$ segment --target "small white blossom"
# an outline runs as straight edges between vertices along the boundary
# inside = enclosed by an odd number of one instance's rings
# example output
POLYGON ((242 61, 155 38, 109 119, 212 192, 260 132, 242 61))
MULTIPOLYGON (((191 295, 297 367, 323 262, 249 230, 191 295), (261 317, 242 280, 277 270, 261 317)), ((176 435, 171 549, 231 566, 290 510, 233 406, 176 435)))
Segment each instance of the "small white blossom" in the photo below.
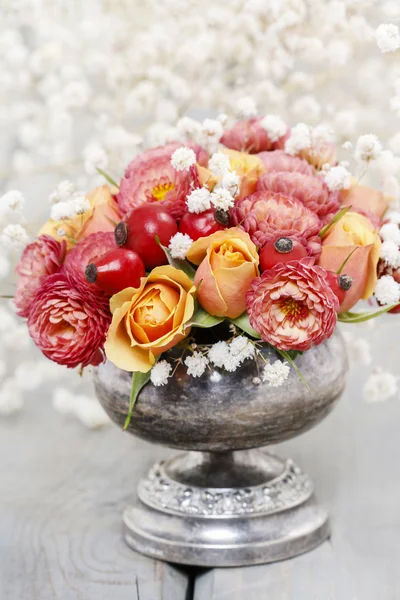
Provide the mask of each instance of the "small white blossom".
POLYGON ((189 212, 198 214, 210 209, 211 207, 211 194, 207 188, 204 187, 193 190, 187 197, 186 202, 189 212))
POLYGON ((375 289, 375 296, 380 304, 385 305, 390 305, 398 303, 400 300, 400 284, 398 284, 392 276, 388 275, 384 275, 377 281, 375 289))
POLYGON ((171 159, 171 164, 173 168, 177 171, 188 171, 196 162, 196 157, 195 152, 191 149, 187 147, 182 146, 173 152, 171 159))
POLYGON ((222 176, 226 173, 230 171, 231 167, 229 157, 228 155, 220 152, 217 152, 212 155, 208 163, 208 168, 214 176, 222 176))
POLYGON ((400 48, 400 30, 398 26, 393 24, 382 24, 375 30, 375 38, 378 46, 382 53, 386 53, 395 51, 400 48))
POLYGON ((208 353, 208 357, 210 361, 214 366, 222 368, 224 366, 225 362, 229 357, 230 353, 229 345, 224 341, 219 341, 212 345, 208 353))
POLYGON ((83 192, 76 192, 73 196, 69 202, 74 215, 82 215, 90 209, 90 203, 83 192))
POLYGON ((2 382, 0 389, 0 415, 8 415, 21 410, 23 403, 22 392, 14 378, 9 378, 2 382))
POLYGON ((210 376, 210 381, 212 381, 213 383, 217 383, 222 380, 222 375, 217 371, 213 371, 210 376))
POLYGON ((184 139, 189 138, 195 140, 199 139, 201 132, 201 124, 197 121, 189 117, 182 117, 177 123, 177 128, 179 136, 184 139))
POLYGON ((348 151, 352 149, 352 145, 351 141, 345 141, 342 145, 342 147, 343 149, 348 151))
POLYGON ((364 134, 357 139, 355 151, 354 155, 356 160, 360 163, 366 163, 379 157, 382 151, 382 146, 378 138, 375 134, 364 134))
POLYGON ((172 369, 172 365, 165 360, 161 360, 154 365, 151 371, 150 375, 150 379, 154 386, 162 386, 166 384, 171 373, 172 369))
POLYGON ((223 134, 223 127, 220 121, 213 119, 207 118, 202 122, 201 127, 202 133, 206 136, 214 138, 219 141, 223 134))
POLYGON ((231 172, 226 172, 222 177, 217 187, 226 189, 234 198, 239 192, 240 188, 240 176, 236 174, 236 170, 231 172))
POLYGON ((55 204, 61 202, 68 202, 76 189, 74 185, 71 181, 65 180, 60 182, 56 189, 50 194, 49 199, 49 204, 55 204))
POLYGON ((285 145, 285 150, 288 154, 292 155, 296 155, 302 150, 311 147, 312 143, 311 132, 310 127, 304 123, 300 123, 293 127, 290 133, 290 137, 286 140, 285 145))
POLYGON ((169 247, 171 254, 173 258, 181 259, 185 259, 187 254, 193 243, 193 241, 188 234, 183 234, 179 232, 172 236, 169 243, 169 247))
POLYGON ((225 188, 221 188, 217 187, 211 194, 211 201, 214 207, 224 211, 227 211, 234 206, 234 199, 229 191, 225 188))
POLYGON ((239 115, 244 116, 242 117, 249 118, 257 116, 257 107, 254 99, 249 96, 245 96, 237 100, 237 107, 239 115))
POLYGON ((392 241, 400 247, 400 227, 394 222, 389 223, 385 223, 381 228, 379 232, 380 236, 383 241, 392 241))
POLYGON ((385 217, 392 223, 394 223, 400 226, 400 212, 394 211, 389 211, 385 217))
POLYGON ((187 371, 188 375, 195 377, 200 377, 205 371, 208 364, 208 359, 204 356, 199 353, 200 352, 195 351, 192 356, 187 356, 184 362, 187 367, 187 371))
POLYGON ((253 358, 255 354, 255 347, 246 336, 236 336, 232 341, 229 346, 230 351, 231 355, 239 358, 242 362, 249 358, 253 358))
POLYGON ((286 134, 288 128, 286 124, 279 116, 275 115, 266 115, 260 122, 260 124, 267 133, 269 138, 273 142, 277 141, 286 134))
POLYGON ((21 192, 14 190, 10 190, 3 195, 0 199, 0 222, 4 225, 12 223, 22 223, 25 221, 23 213, 25 202, 21 192))
POLYGON ((66 234, 66 230, 61 227, 57 229, 57 235, 61 237, 64 237, 66 234))
POLYGON ((51 207, 50 215, 52 220, 56 221, 61 220, 67 220, 73 218, 75 215, 74 208, 70 202, 58 202, 51 207))
POLYGON ((398 244, 391 240, 383 241, 380 252, 380 256, 385 262, 385 263, 394 268, 400 267, 400 250, 398 244))
POLYGON ((289 375, 290 371, 290 367, 288 363, 277 360, 272 364, 270 363, 265 366, 262 373, 262 379, 264 382, 268 382, 270 386, 274 387, 278 387, 282 386, 287 379, 289 375))
POLYGON ((349 189, 351 184, 351 174, 343 165, 340 165, 331 167, 324 175, 324 180, 327 186, 330 191, 336 191, 344 189, 349 189))
POLYGON ((92 143, 85 147, 83 154, 85 170, 88 175, 94 175, 98 173, 97 168, 104 170, 108 165, 108 159, 107 154, 103 148, 99 144, 92 143))
POLYGON ((4 229, 0 238, 0 242, 6 250, 20 252, 29 242, 29 237, 25 229, 22 225, 18 224, 8 224, 4 229))
POLYGON ((81 421, 84 425, 90 429, 96 429, 109 424, 110 420, 101 406, 94 398, 84 395, 77 395, 65 388, 60 387, 55 389, 53 396, 53 406, 55 410, 63 415, 74 417, 81 421))
POLYGON ((383 369, 378 367, 368 378, 365 383, 363 390, 363 394, 366 401, 371 403, 376 402, 384 401, 397 393, 398 389, 398 384, 395 376, 389 372, 385 372, 383 369))

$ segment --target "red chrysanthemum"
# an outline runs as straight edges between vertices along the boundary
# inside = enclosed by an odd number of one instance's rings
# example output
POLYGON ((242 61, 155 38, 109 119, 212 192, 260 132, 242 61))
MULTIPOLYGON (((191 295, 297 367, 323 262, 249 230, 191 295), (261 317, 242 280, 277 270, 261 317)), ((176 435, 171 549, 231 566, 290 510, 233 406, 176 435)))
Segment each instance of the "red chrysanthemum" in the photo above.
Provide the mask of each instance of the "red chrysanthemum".
POLYGON ((299 261, 294 261, 283 264, 277 264, 273 269, 265 271, 262 276, 254 279, 251 288, 247 293, 247 310, 251 326, 261 335, 262 339, 277 348, 283 350, 307 351, 313 344, 318 345, 333 334, 337 319, 337 311, 339 307, 338 299, 327 283, 326 272, 323 268, 314 265, 312 259, 306 258, 299 261))
POLYGON ((256 154, 265 151, 274 150, 283 146, 286 135, 275 142, 272 142, 266 131, 261 124, 263 117, 259 117, 237 122, 231 129, 225 131, 220 141, 225 146, 231 149, 252 154, 256 154))
MULTIPOLYGON (((179 218, 185 211, 185 200, 193 187, 199 187, 196 167, 192 167, 189 171, 176 171, 171 164, 171 156, 176 149, 180 148, 183 144, 176 142, 172 142, 163 146, 149 150, 138 156, 128 165, 125 174, 120 183, 120 187, 117 199, 119 206, 124 215, 141 204, 155 202, 161 205, 175 218, 179 218)), ((197 162, 205 167, 208 160, 208 155, 202 147, 196 144, 185 143, 185 146, 192 148, 196 154, 197 162)))
POLYGON ((272 192, 265 191, 255 193, 237 202, 231 212, 232 224, 239 225, 248 232, 254 243, 261 247, 268 241, 280 237, 291 237, 301 242, 307 249, 310 256, 318 256, 321 249, 321 241, 318 235, 321 225, 319 217, 303 205, 300 201, 295 198, 272 192))
POLYGON ((302 202, 305 206, 321 218, 328 214, 338 212, 340 204, 340 195, 338 191, 331 192, 323 180, 319 177, 293 172, 274 172, 261 175, 257 182, 257 191, 268 191, 280 193, 284 195, 296 198, 302 202))
POLYGON ((116 249, 116 244, 113 232, 99 232, 91 234, 71 249, 67 255, 63 269, 71 285, 79 290, 83 293, 91 293, 97 297, 98 301, 109 302, 105 294, 96 284, 90 283, 86 280, 85 274, 85 270, 88 264, 95 261, 108 251, 116 249))
POLYGON ((276 150, 272 152, 261 152, 258 156, 262 161, 264 166, 265 172, 274 172, 276 171, 281 172, 285 171, 302 173, 309 176, 315 175, 315 168, 304 159, 296 156, 292 156, 281 150, 276 150))
POLYGON ((93 295, 85 295, 77 289, 72 287, 65 274, 57 273, 46 278, 44 282, 35 295, 28 318, 28 327, 30 335, 35 343, 46 357, 55 362, 71 368, 79 366, 85 367, 90 364, 99 364, 99 354, 104 345, 106 335, 111 319, 111 314, 102 304, 97 302, 93 295))
POLYGON ((64 259, 66 251, 66 245, 65 241, 59 242, 47 235, 42 235, 26 247, 16 268, 16 272, 20 276, 17 284, 14 298, 14 302, 17 309, 17 314, 22 317, 28 317, 31 303, 37 291, 48 276, 59 271, 64 259))

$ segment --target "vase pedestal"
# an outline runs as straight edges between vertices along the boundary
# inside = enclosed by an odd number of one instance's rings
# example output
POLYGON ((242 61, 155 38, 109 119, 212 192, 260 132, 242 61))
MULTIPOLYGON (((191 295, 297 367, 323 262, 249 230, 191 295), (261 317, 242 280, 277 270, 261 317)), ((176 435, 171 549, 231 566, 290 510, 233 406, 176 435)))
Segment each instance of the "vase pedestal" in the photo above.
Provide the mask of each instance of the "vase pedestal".
POLYGON ((128 545, 141 553, 169 562, 209 567, 243 566, 283 560, 313 549, 329 537, 328 513, 316 504, 311 480, 293 461, 280 459, 259 449, 242 451, 217 453, 189 452, 180 454, 168 461, 155 464, 139 484, 136 499, 124 512, 124 536, 128 545))

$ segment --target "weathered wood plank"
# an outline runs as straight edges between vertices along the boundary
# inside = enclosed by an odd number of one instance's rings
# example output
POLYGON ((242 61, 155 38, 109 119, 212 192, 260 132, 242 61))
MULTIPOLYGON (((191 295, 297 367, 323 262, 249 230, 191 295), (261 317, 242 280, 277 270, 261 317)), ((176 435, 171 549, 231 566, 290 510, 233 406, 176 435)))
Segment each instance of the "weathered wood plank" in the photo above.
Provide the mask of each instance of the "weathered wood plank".
POLYGON ((156 459, 165 452, 121 433, 114 426, 102 431, 89 431, 75 421, 68 422, 53 410, 48 397, 34 398, 24 412, 10 419, 0 421, 0 600, 137 600, 137 588, 141 600, 185 600, 190 580, 184 571, 137 554, 127 548, 122 539, 121 517, 124 504, 128 502, 140 475, 156 459))

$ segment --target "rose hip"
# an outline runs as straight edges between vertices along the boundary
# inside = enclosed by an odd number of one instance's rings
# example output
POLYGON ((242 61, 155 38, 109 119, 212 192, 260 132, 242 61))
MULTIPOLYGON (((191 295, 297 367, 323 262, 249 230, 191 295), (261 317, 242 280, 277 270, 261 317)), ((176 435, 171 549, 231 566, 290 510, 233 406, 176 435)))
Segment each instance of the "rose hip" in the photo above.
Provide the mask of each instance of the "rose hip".
POLYGON ((345 298, 347 291, 351 288, 353 281, 352 277, 344 274, 339 274, 332 271, 327 271, 327 281, 329 286, 338 298, 340 304, 342 304, 345 298))
POLYGON ((143 261, 146 269, 151 269, 157 266, 167 264, 168 260, 163 250, 157 242, 156 235, 162 245, 168 246, 171 237, 177 233, 178 229, 175 219, 163 208, 155 204, 144 204, 132 210, 116 227, 115 232, 115 240, 118 246, 126 248, 137 252, 143 261))
POLYGON ((179 229, 181 233, 189 235, 190 238, 195 241, 201 237, 206 237, 219 230, 223 230, 225 228, 223 224, 217 221, 214 209, 210 209, 198 214, 186 212, 180 220, 179 229))
POLYGON ((140 284, 140 278, 145 276, 145 268, 142 260, 136 252, 123 248, 116 248, 106 253, 86 267, 85 274, 86 278, 89 283, 94 283, 101 289, 109 295, 113 295, 124 289, 131 287, 137 288, 140 284))
POLYGON ((276 264, 280 263, 284 264, 290 261, 299 260, 307 256, 307 250, 301 243, 293 239, 285 237, 281 237, 276 240, 271 240, 264 245, 260 252, 260 266, 262 271, 272 269, 276 264))

